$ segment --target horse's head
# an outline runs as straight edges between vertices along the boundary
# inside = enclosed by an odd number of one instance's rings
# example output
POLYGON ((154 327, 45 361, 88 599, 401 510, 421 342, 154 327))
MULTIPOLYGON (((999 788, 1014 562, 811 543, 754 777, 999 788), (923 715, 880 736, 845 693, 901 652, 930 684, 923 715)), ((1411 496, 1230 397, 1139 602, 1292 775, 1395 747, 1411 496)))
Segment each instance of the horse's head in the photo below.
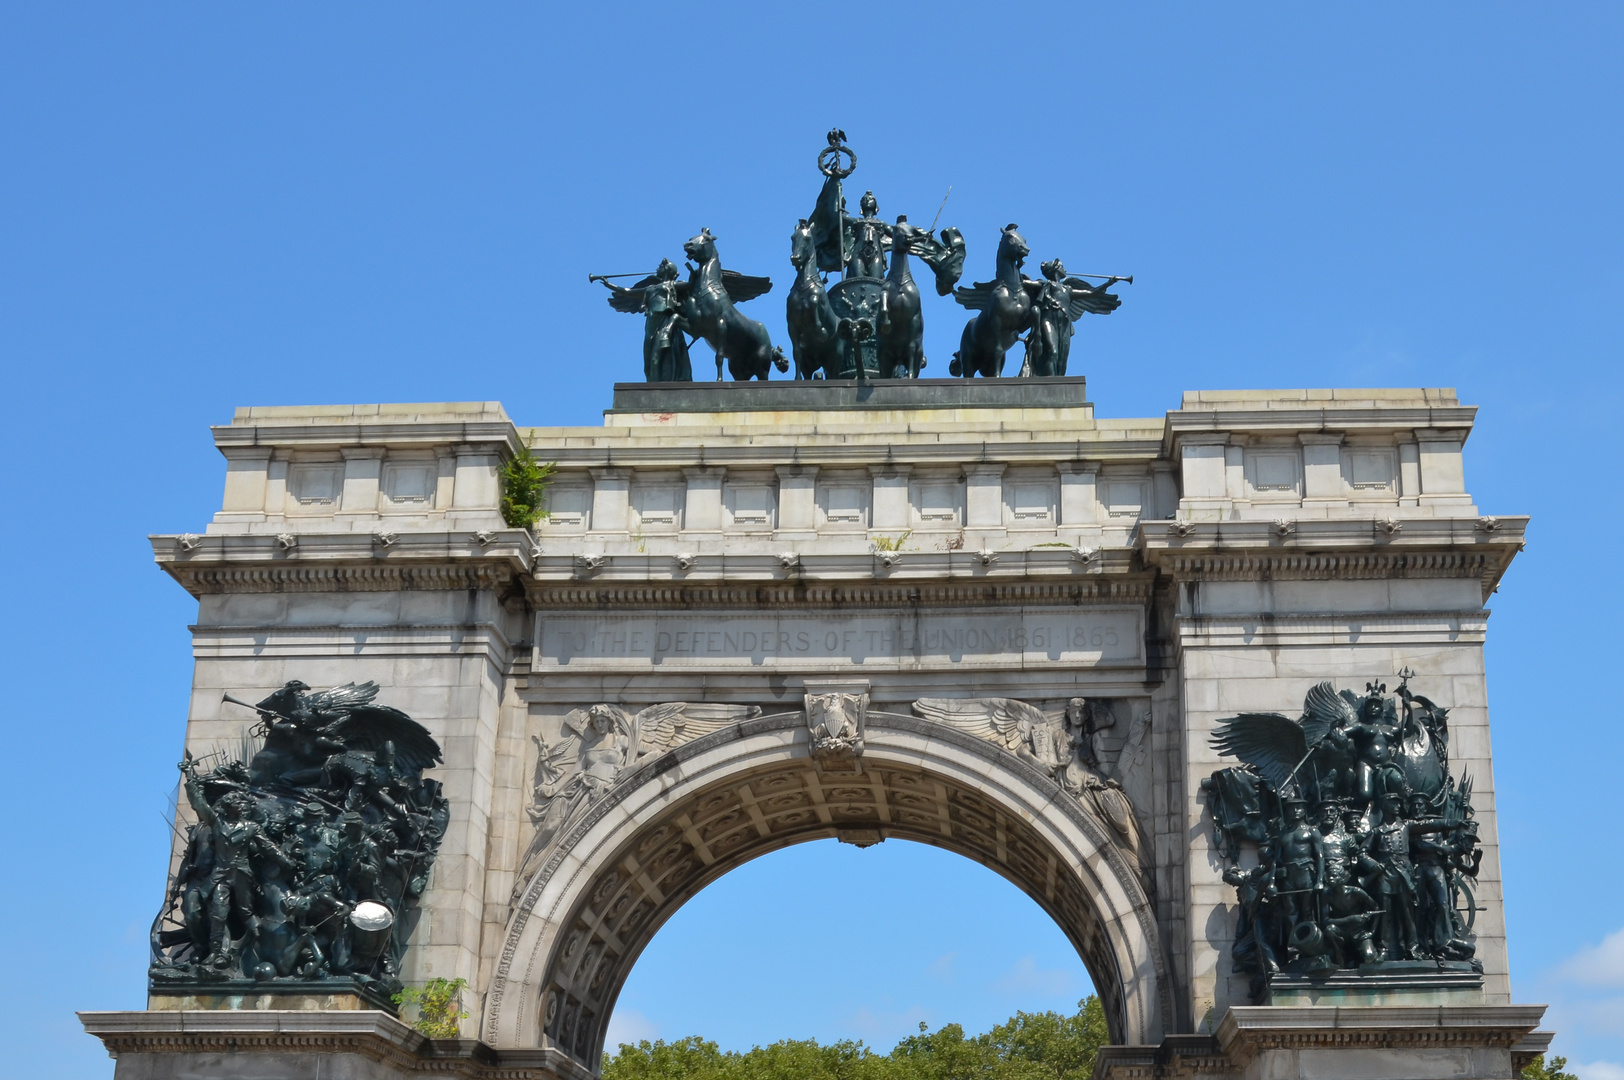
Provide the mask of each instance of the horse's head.
POLYGON ((913 226, 909 223, 906 215, 899 215, 895 224, 891 229, 891 235, 893 246, 893 251, 902 252, 912 251, 916 243, 928 240, 927 234, 922 230, 913 226))
POLYGON ((803 218, 799 220, 798 224, 792 232, 790 262, 798 269, 803 269, 816 256, 811 226, 808 220, 803 218))
POLYGON ((716 258, 715 239, 707 228, 703 228, 700 234, 692 238, 684 244, 684 253, 690 260, 702 264, 716 258))
POLYGON ((1021 266, 1030 249, 1018 231, 1018 225, 1011 223, 1003 229, 998 248, 998 259, 1002 261, 1007 260, 1011 262, 1017 267, 1021 266))

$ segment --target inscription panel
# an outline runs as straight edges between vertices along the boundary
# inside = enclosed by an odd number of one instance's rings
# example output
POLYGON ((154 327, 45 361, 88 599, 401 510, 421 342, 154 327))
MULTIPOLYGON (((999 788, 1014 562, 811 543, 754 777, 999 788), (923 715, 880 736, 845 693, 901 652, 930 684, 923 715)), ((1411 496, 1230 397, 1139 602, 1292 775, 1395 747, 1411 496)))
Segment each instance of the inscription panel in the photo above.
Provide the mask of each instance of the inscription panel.
POLYGON ((1138 608, 1041 608, 929 613, 780 615, 685 612, 645 615, 537 615, 534 664, 538 670, 628 670, 677 667, 716 670, 942 670, 966 665, 982 669, 1141 663, 1143 654, 1141 616, 1138 608))

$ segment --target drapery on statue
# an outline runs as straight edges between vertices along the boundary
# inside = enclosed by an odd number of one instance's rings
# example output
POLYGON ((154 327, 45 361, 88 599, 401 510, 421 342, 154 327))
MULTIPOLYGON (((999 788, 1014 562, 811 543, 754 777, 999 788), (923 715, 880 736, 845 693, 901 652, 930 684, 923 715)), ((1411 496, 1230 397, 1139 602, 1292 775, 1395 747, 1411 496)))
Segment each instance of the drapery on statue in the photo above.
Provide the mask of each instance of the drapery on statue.
POLYGON ((644 761, 675 746, 760 714, 759 707, 677 702, 652 705, 634 714, 619 706, 605 703, 571 711, 561 720, 559 740, 549 744, 533 734, 537 755, 528 816, 536 828, 516 874, 511 901, 516 901, 557 837, 582 818, 591 805, 626 773, 644 761))
POLYGON ((439 783, 421 774, 441 760, 440 747, 425 728, 397 709, 374 704, 376 684, 348 684, 318 693, 294 680, 254 706, 265 742, 246 762, 217 753, 210 769, 188 752, 180 765, 185 797, 198 820, 185 831, 186 850, 152 930, 151 980, 158 985, 206 985, 248 980, 263 984, 315 982, 339 978, 373 988, 384 1001, 399 989, 398 966, 450 815, 439 783))
POLYGON ((1232 957, 1236 973, 1251 974, 1253 996, 1261 1002, 1268 982, 1279 973, 1312 974, 1343 968, 1373 971, 1423 960, 1436 969, 1479 970, 1472 928, 1477 907, 1472 888, 1482 856, 1471 806, 1471 778, 1458 782, 1449 774, 1447 710, 1408 690, 1406 670, 1394 697, 1372 682, 1363 697, 1321 681, 1308 692, 1299 720, 1275 713, 1241 714, 1217 725, 1211 741, 1218 753, 1239 758, 1243 765, 1217 771, 1202 784, 1213 821, 1215 845, 1228 865, 1223 879, 1237 888, 1240 911, 1232 957), (1255 866, 1243 870, 1244 854, 1256 852, 1255 866))
POLYGON ((1070 699, 1062 710, 1048 713, 1031 704, 1010 698, 919 698, 911 707, 918 716, 959 729, 998 745, 1053 777, 1062 788, 1093 809, 1117 834, 1116 840, 1133 855, 1143 875, 1145 847, 1137 819, 1119 780, 1102 772, 1095 737, 1116 723, 1107 709, 1080 697, 1070 699))
POLYGON ((645 379, 649 382, 689 382, 693 380, 685 332, 690 326, 683 312, 687 287, 678 281, 679 269, 668 259, 662 259, 655 273, 628 287, 618 287, 599 276, 590 276, 591 280, 601 281, 610 291, 609 303, 614 310, 630 314, 645 313, 644 350, 645 379))
POLYGON ((978 314, 967 323, 949 371, 952 375, 993 377, 1002 376, 1007 350, 1026 333, 1027 355, 1021 375, 1064 375, 1075 320, 1085 313, 1108 314, 1120 307, 1120 298, 1106 290, 1118 281, 1132 282, 1132 276, 1108 276, 1100 286, 1090 285, 1078 276, 1067 276, 1063 264, 1057 259, 1042 264, 1044 279, 1040 282, 1022 276, 1021 267, 1031 250, 1013 222, 1003 229, 998 248, 994 280, 955 290, 955 300, 978 314))
POLYGON ((948 295, 962 273, 965 246, 957 229, 945 228, 939 241, 931 230, 909 225, 905 214, 893 226, 878 218, 878 202, 871 190, 861 196, 857 217, 847 211, 842 182, 856 169, 856 158, 838 128, 828 133, 828 145, 819 154, 818 165, 825 178, 810 218, 803 219, 792 236, 791 260, 799 275, 786 303, 798 378, 811 378, 821 370, 824 378, 917 378, 925 364, 920 296, 909 267, 910 252, 934 270, 938 295, 948 295), (841 272, 844 279, 826 289, 819 273, 841 272))

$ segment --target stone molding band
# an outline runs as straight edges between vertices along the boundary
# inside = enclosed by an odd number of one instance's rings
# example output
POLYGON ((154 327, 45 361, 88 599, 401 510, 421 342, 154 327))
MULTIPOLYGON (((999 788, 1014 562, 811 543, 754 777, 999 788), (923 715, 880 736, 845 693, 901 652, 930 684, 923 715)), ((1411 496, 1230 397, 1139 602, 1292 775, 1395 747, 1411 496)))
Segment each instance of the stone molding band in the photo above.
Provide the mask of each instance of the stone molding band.
POLYGON ((1509 561, 1509 552, 1393 552, 1260 554, 1200 552, 1158 552, 1153 562, 1168 572, 1182 578, 1229 581, 1288 580, 1364 580, 1412 577, 1470 579, 1499 573, 1509 561))
POLYGON ((446 1076, 467 1080, 592 1080, 592 1073, 556 1050, 549 1048, 496 1050, 477 1040, 430 1040, 385 1012, 366 1010, 323 1011, 233 1010, 225 1011, 155 1011, 79 1012, 84 1029, 101 1040, 111 1056, 211 1054, 297 1055, 313 1079, 323 1058, 353 1055, 395 1070, 399 1075, 446 1076))
POLYGON ((527 584, 527 597, 532 606, 541 609, 599 609, 623 607, 628 609, 817 608, 948 606, 1013 604, 1141 603, 1150 599, 1153 584, 1143 576, 1124 580, 1045 581, 971 581, 935 584, 902 582, 801 584, 792 582, 752 584, 637 584, 590 586, 559 586, 527 584))

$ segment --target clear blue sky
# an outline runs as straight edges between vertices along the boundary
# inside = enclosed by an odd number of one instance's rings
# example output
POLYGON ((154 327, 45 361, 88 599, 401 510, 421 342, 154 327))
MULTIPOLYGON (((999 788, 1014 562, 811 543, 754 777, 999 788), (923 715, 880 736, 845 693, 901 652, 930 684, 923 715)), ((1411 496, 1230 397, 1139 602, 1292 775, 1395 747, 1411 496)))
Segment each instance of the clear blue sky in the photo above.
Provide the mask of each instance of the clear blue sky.
MULTIPOLYGON (((8 1070, 34 1078, 109 1077, 111 1066, 71 1010, 141 1006, 148 924, 163 889, 165 825, 187 700, 192 600, 151 565, 146 533, 200 530, 218 503, 224 469, 206 431, 243 404, 500 399, 522 424, 595 423, 613 382, 638 377, 640 326, 608 310, 586 273, 643 270, 708 225, 728 265, 782 282, 751 309, 782 339, 789 231, 816 195, 813 158, 831 124, 847 130, 883 212, 927 222, 951 183, 944 221, 965 231, 971 277, 986 277, 998 227, 1018 221, 1038 258, 1062 255, 1073 269, 1137 274, 1118 313, 1082 325, 1072 354, 1103 416, 1158 416, 1193 387, 1452 385, 1482 412, 1467 451, 1468 483, 1486 514, 1534 514, 1530 543, 1491 605, 1490 683, 1514 982, 1519 1000, 1552 1002, 1559 1043, 1591 1080, 1616 1080, 1624 1062, 1624 871, 1611 836, 1622 751, 1613 624, 1621 605, 1619 465, 1624 9, 1615 4, 931 5, 86 5, 0 3, 0 360, 8 393, 0 471, 5 618, 0 625, 12 814, 1 839, 0 916, 7 931, 8 1070)), ((620 1029, 671 1037, 704 1032, 737 1047, 786 1035, 859 1036, 885 1046, 920 1020, 984 1026, 1017 1008, 1065 1007, 1087 988, 1078 963, 1031 903, 971 863, 890 842, 868 852, 814 844, 764 859, 707 890, 659 935, 627 986, 620 1029), (829 949, 794 902, 809 889, 852 901, 852 955, 829 949)), ((933 296, 926 311, 930 374, 941 374, 963 316, 933 296)))

